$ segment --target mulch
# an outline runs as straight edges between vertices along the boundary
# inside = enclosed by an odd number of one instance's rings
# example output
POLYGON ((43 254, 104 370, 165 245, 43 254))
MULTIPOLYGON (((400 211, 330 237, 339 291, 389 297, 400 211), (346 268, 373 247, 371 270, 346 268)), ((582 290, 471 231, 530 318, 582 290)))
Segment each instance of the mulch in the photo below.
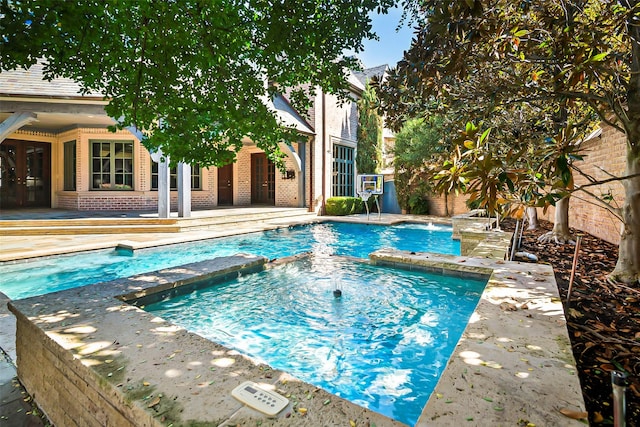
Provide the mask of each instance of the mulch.
MULTIPOLYGON (((626 426, 631 427, 640 427, 640 287, 608 282, 605 277, 614 269, 618 254, 618 247, 584 232, 571 229, 574 236, 582 236, 576 269, 569 302, 567 296, 576 246, 572 244, 561 245, 552 243, 540 243, 537 238, 552 229, 553 223, 541 221, 538 230, 524 231, 520 250, 537 255, 539 263, 549 264, 553 267, 560 296, 563 301, 567 324, 591 426, 609 426, 613 424, 613 400, 611 378, 611 371, 625 372, 628 376, 628 386, 626 392, 626 426)), ((500 225, 504 231, 514 231, 515 221, 507 220, 500 225)))

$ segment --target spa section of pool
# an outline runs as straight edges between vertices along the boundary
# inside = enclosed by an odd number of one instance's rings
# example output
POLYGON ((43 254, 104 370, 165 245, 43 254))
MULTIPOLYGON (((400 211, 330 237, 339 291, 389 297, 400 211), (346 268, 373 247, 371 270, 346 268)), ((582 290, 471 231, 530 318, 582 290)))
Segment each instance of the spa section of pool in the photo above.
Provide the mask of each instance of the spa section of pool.
POLYGON ((376 266, 335 256, 312 255, 227 282, 199 289, 188 294, 147 305, 144 309, 160 317, 206 338, 232 348, 346 399, 409 425, 416 423, 483 292, 486 281, 376 266))

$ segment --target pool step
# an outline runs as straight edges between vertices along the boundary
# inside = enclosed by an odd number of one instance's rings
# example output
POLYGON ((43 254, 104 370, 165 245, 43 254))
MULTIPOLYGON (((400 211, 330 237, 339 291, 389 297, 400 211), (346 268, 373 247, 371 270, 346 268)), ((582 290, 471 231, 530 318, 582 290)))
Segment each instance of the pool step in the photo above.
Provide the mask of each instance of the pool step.
POLYGON ((231 227, 249 222, 260 222, 275 221, 279 219, 297 217, 306 218, 316 215, 303 208, 275 208, 262 211, 248 209, 245 213, 240 209, 229 210, 227 215, 222 211, 207 211, 214 213, 210 217, 203 213, 196 217, 184 218, 88 218, 62 219, 6 220, 0 220, 0 236, 57 235, 92 234, 162 233, 177 233, 182 232, 213 229, 219 227, 231 227))

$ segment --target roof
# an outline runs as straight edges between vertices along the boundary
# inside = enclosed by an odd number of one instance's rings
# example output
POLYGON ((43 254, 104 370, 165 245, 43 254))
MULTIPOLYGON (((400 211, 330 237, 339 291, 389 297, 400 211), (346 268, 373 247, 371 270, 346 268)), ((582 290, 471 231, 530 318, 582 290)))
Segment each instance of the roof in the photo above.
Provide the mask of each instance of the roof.
POLYGON ((364 92, 366 83, 362 83, 362 82, 357 76, 355 72, 351 71, 349 71, 347 77, 347 79, 348 83, 353 87, 351 88, 357 90, 355 91, 364 92))
POLYGON ((311 126, 289 103, 282 95, 278 95, 273 99, 272 104, 276 111, 276 113, 282 124, 286 127, 297 130, 299 132, 309 134, 316 134, 311 126))
POLYGON ((369 80, 374 76, 378 76, 382 77, 389 68, 388 64, 384 64, 379 66, 366 69, 360 72, 354 72, 355 75, 363 85, 366 85, 369 80))
MULTIPOLYGON (((50 81, 44 79, 44 64, 39 62, 28 69, 7 70, 0 73, 0 96, 12 98, 24 97, 33 98, 43 103, 47 99, 70 99, 103 100, 104 96, 97 92, 92 92, 86 95, 81 94, 81 85, 69 78, 56 78, 50 81)), ((315 134, 313 128, 300 115, 282 96, 278 96, 270 103, 283 125, 290 128, 306 134, 315 134)))
POLYGON ((72 98, 76 99, 81 98, 93 99, 97 98, 102 99, 103 95, 97 92, 91 92, 85 95, 81 95, 81 85, 71 79, 62 77, 48 81, 44 79, 44 64, 39 62, 28 69, 17 69, 4 71, 0 73, 0 96, 23 96, 43 98, 72 98))

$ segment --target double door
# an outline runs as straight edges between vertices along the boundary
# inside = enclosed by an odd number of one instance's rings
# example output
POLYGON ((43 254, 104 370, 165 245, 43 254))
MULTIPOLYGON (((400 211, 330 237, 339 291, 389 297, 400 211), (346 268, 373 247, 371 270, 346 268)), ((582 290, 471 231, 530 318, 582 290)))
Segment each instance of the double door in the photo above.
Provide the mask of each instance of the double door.
POLYGON ((0 208, 6 209, 10 208, 51 207, 50 195, 51 187, 51 151, 50 144, 37 142, 13 140, 8 139, 0 143, 0 208))
POLYGON ((266 153, 253 153, 251 156, 251 204, 275 205, 275 164, 267 158, 266 153))

